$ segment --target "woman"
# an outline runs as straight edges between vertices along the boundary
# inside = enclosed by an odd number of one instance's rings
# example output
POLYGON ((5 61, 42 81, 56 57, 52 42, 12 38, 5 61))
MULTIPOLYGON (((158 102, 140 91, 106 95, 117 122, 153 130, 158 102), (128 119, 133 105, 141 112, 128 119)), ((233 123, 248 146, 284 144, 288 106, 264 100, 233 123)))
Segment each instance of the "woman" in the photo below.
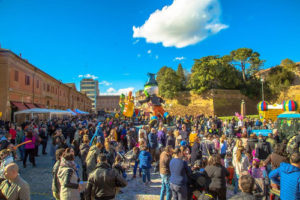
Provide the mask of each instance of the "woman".
POLYGON ((61 158, 65 150, 66 149, 61 148, 56 151, 56 161, 53 167, 52 172, 52 189, 53 197, 57 200, 61 199, 59 197, 60 185, 57 175, 59 168, 61 160, 61 158))
POLYGON ((10 142, 13 144, 15 144, 16 136, 17 133, 15 129, 15 125, 13 124, 12 123, 9 130, 10 136, 11 134, 11 138, 10 142))
POLYGON ((229 176, 229 172, 227 170, 221 163, 221 158, 219 154, 209 157, 208 166, 205 167, 205 171, 210 179, 209 189, 209 193, 215 198, 213 199, 226 200, 226 176, 229 176))
POLYGON ((57 175, 59 180, 60 186, 60 200, 80 200, 80 191, 82 187, 79 183, 79 178, 75 162, 74 161, 75 157, 73 148, 67 148, 64 152, 62 156, 59 169, 57 175))
POLYGON ((194 166, 195 161, 198 160, 202 159, 202 151, 200 141, 202 140, 198 137, 196 137, 196 138, 193 145, 191 149, 191 166, 194 166))
POLYGON ((175 147, 179 147, 180 145, 181 140, 182 142, 182 136, 180 134, 179 130, 175 130, 174 132, 175 142, 175 147))
POLYGON ((170 172, 171 174, 170 179, 170 183, 172 194, 173 200, 187 200, 188 198, 188 177, 190 176, 191 172, 190 168, 188 166, 187 162, 185 162, 182 158, 183 154, 179 148, 175 148, 173 155, 173 159, 170 162, 170 172))
POLYGON ((279 167, 282 162, 288 163, 288 157, 286 152, 285 145, 276 145, 274 148, 274 152, 268 156, 266 160, 264 162, 264 166, 267 166, 270 162, 271 164, 271 166, 272 170, 273 170, 279 167))
POLYGON ((172 130, 169 130, 167 134, 167 137, 166 146, 170 145, 171 146, 174 148, 175 148, 175 138, 172 130))
POLYGON ((32 142, 27 143, 24 145, 25 151, 25 153, 23 163, 23 167, 26 168, 26 164, 27 158, 29 155, 29 160, 32 164, 34 168, 36 166, 35 161, 35 148, 36 138, 32 136, 34 135, 33 134, 31 130, 25 132, 25 138, 24 142, 30 141, 32 142))
POLYGON ((240 176, 246 173, 248 173, 248 169, 250 165, 249 159, 248 158, 245 154, 244 152, 244 148, 241 146, 239 146, 236 153, 235 157, 233 157, 233 164, 235 171, 235 186, 234 193, 236 194, 238 190, 238 180, 240 176))
POLYGON ((82 177, 83 181, 87 181, 88 176, 87 178, 86 167, 86 158, 89 151, 90 146, 89 145, 90 139, 89 141, 89 136, 87 134, 83 136, 83 143, 81 144, 79 150, 80 148, 80 158, 82 166, 82 177))

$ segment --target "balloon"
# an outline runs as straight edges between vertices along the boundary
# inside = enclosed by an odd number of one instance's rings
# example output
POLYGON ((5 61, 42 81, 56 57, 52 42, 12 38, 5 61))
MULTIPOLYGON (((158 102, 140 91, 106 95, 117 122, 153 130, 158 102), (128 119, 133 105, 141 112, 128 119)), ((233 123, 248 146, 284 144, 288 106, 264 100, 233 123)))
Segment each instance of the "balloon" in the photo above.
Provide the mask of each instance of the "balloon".
POLYGON ((259 102, 257 106, 259 112, 260 111, 267 111, 268 110, 267 106, 268 108, 268 103, 266 101, 262 101, 260 102, 259 102))
POLYGON ((128 97, 125 101, 125 107, 124 105, 123 115, 127 117, 132 117, 134 112, 134 100, 132 96, 132 91, 130 91, 128 95, 128 97))
POLYGON ((289 101, 284 102, 283 107, 284 111, 296 111, 298 108, 297 102, 296 102, 292 100, 287 100, 289 101))

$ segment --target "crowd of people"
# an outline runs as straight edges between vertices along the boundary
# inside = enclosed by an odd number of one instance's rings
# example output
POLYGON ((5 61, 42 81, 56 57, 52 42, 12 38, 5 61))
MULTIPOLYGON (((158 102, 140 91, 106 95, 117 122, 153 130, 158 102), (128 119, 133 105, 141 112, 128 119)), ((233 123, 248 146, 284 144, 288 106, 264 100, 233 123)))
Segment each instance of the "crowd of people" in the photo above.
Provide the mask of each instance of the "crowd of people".
POLYGON ((145 187, 151 187, 153 173, 159 174, 161 178, 161 188, 160 199, 175 200, 208 199, 228 199, 228 190, 232 190, 234 195, 229 198, 234 200, 263 199, 279 199, 287 200, 300 199, 300 133, 292 139, 286 138, 280 138, 274 122, 255 119, 231 120, 222 120, 217 117, 194 116, 174 117, 171 125, 166 127, 161 120, 153 127, 147 126, 147 120, 140 118, 135 121, 109 116, 101 122, 94 116, 88 115, 70 118, 45 120, 32 120, 18 125, 8 122, 0 122, 0 157, 1 161, 0 170, 0 183, 1 199, 18 200, 30 200, 30 193, 29 184, 19 176, 19 167, 27 168, 27 157, 34 168, 39 166, 34 157, 39 156, 39 147, 43 154, 50 154, 53 161, 52 176, 52 191, 54 199, 67 200, 78 200, 82 199, 91 200, 113 200, 131 180, 140 178, 145 187), (266 136, 252 134, 251 129, 273 129, 273 134, 266 136), (16 164, 17 159, 22 161, 23 167, 16 164), (280 190, 280 197, 275 193, 280 190))

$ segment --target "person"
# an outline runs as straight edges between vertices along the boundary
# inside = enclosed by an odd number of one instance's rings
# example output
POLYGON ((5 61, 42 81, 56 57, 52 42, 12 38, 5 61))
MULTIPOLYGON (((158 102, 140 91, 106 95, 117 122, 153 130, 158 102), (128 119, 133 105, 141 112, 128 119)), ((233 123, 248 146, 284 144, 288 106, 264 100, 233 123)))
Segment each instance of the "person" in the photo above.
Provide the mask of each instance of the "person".
POLYGON ((186 141, 188 144, 189 140, 189 132, 187 130, 186 124, 183 124, 182 126, 182 130, 180 130, 180 135, 182 136, 182 140, 186 141))
POLYGON ((2 178, 6 178, 4 176, 4 171, 6 166, 11 163, 15 161, 14 160, 10 153, 11 152, 7 149, 4 149, 0 151, 0 162, 1 160, 0 169, 0 179, 2 178))
MULTIPOLYGON (((133 159, 134 163, 133 174, 132 179, 135 179, 136 177, 137 170, 139 163, 139 159, 138 161, 140 150, 138 147, 134 147, 133 150, 132 161, 133 159)), ((140 169, 139 172, 141 178, 141 169, 139 168, 140 169)))
POLYGON ((200 138, 199 137, 195 137, 197 138, 195 139, 191 150, 191 165, 193 166, 195 161, 198 160, 200 160, 202 157, 202 151, 200 142, 200 138))
POLYGON ((160 196, 160 200, 163 200, 166 193, 166 200, 171 200, 171 196, 170 181, 169 182, 170 176, 170 171, 169 164, 172 158, 172 153, 173 149, 172 146, 168 145, 170 146, 166 146, 164 151, 161 153, 160 158, 159 170, 161 178, 162 178, 162 183, 160 196))
POLYGON ((255 181, 253 177, 249 175, 242 175, 240 178, 239 183, 239 187, 242 192, 230 198, 230 200, 255 200, 257 199, 252 193, 254 189, 255 181))
POLYGON ((264 162, 265 167, 266 166, 270 163, 271 163, 271 169, 273 170, 279 167, 282 162, 288 163, 288 160, 286 152, 285 145, 279 144, 281 145, 276 145, 272 154, 270 154, 264 162))
POLYGON ((52 189, 53 197, 57 200, 61 199, 59 198, 60 188, 60 183, 59 183, 57 175, 61 160, 61 158, 65 150, 66 149, 61 148, 56 151, 56 161, 53 167, 52 172, 52 189))
POLYGON ((158 145, 159 149, 160 149, 166 146, 166 142, 167 138, 166 133, 167 135, 167 131, 166 127, 164 127, 159 131, 158 131, 157 135, 158 145))
POLYGON ((233 163, 232 163, 235 169, 235 186, 234 193, 236 194, 238 190, 238 181, 239 177, 245 173, 247 173, 248 167, 250 166, 250 162, 248 158, 244 153, 244 148, 241 146, 239 146, 237 150, 235 158, 233 158, 233 163))
POLYGON ((170 162, 170 172, 171 174, 170 179, 170 183, 172 194, 173 199, 176 200, 187 200, 188 198, 188 177, 190 177, 191 173, 191 171, 186 161, 182 160, 182 153, 180 149, 181 148, 176 148, 173 153, 173 157, 171 161, 170 162))
POLYGON ((11 134, 7 132, 6 131, 2 137, 1 136, 0 143, 0 150, 6 149, 10 143, 11 138, 11 134))
POLYGON ((270 178, 275 184, 280 185, 280 199, 285 200, 299 200, 300 198, 300 153, 293 153, 290 158, 290 163, 292 164, 286 163, 281 163, 279 168, 276 169, 271 171, 269 175, 270 178))
POLYGON ((26 163, 28 155, 29 156, 29 160, 32 164, 34 168, 36 166, 35 159, 35 140, 36 140, 34 136, 33 138, 33 134, 31 130, 27 130, 25 133, 25 142, 32 140, 31 141, 31 142, 25 144, 25 153, 23 163, 23 167, 26 168, 26 163))
POLYGON ((209 192, 216 200, 217 198, 220 200, 226 200, 226 177, 229 176, 229 172, 227 170, 221 163, 221 158, 219 154, 215 155, 212 155, 209 159, 208 164, 209 165, 205 167, 205 171, 207 175, 210 179, 211 181, 209 185, 209 192))
POLYGON ((156 130, 155 128, 151 128, 151 132, 149 133, 148 138, 150 153, 154 162, 156 162, 157 161, 156 156, 156 150, 158 146, 158 141, 157 137, 156 130))
POLYGON ((41 140, 42 150, 42 154, 45 155, 47 154, 46 150, 48 137, 47 134, 46 129, 46 125, 43 125, 40 131, 39 136, 41 140))
POLYGON ((247 142, 246 149, 246 153, 252 154, 253 150, 255 149, 255 145, 258 141, 256 137, 256 134, 251 134, 250 137, 247 142))
POLYGON ((141 151, 139 155, 139 167, 140 167, 142 171, 142 175, 143 183, 146 185, 150 184, 151 182, 150 172, 151 166, 152 157, 150 153, 147 151, 147 147, 146 146, 142 146, 141 149, 141 151), (146 177, 148 181, 146 183, 146 177))
POLYGON ((13 124, 11 124, 11 126, 9 130, 9 132, 11 136, 11 143, 14 144, 15 144, 16 136, 17 133, 15 129, 15 125, 13 124))
POLYGON ((17 164, 15 163, 9 163, 5 168, 4 175, 6 179, 0 185, 0 189, 1 193, 0 195, 0 199, 15 200, 30 200, 30 188, 28 183, 24 180, 22 178, 19 174, 19 168, 17 164))
POLYGON ((97 143, 96 145, 91 146, 88 153, 86 157, 86 170, 87 176, 95 169, 97 162, 97 157, 101 152, 102 147, 103 149, 103 145, 101 143, 97 143))
POLYGON ((256 149, 255 147, 255 155, 258 159, 263 160, 264 160, 270 155, 272 151, 270 143, 266 141, 264 137, 261 135, 260 134, 259 139, 256 149))
POLYGON ((61 159, 59 169, 57 173, 57 175, 60 185, 60 191, 59 196, 60 200, 80 200, 80 189, 81 191, 83 185, 79 184, 79 178, 75 162, 74 161, 75 157, 73 148, 66 148, 64 152, 61 159))
POLYGON ((175 148, 175 138, 172 130, 169 130, 167 135, 167 139, 166 144, 167 146, 170 145, 174 148, 175 148))
POLYGON ((88 135, 84 135, 83 138, 82 143, 80 145, 80 152, 79 154, 82 166, 82 179, 83 181, 87 181, 87 174, 86 169, 87 171, 86 158, 89 151, 90 146, 89 145, 90 140, 89 139, 88 135))
POLYGON ((276 145, 276 140, 274 138, 272 133, 269 133, 268 135, 268 139, 267 137, 266 142, 269 142, 271 146, 272 150, 273 150, 276 145))
POLYGON ((93 200, 91 199, 100 200, 112 200, 115 198, 116 192, 116 188, 121 187, 125 187, 127 184, 126 180, 116 171, 111 169, 108 163, 107 162, 107 158, 105 154, 100 154, 99 156, 98 154, 96 169, 89 175, 88 180, 88 181, 85 192, 85 199, 88 200, 93 200))
MULTIPOLYGON (((24 134, 23 130, 22 130, 21 126, 17 126, 17 131, 16 140, 16 144, 21 144, 23 142, 24 134)), ((24 151, 24 147, 23 145, 18 148, 19 155, 19 159, 22 160, 24 159, 25 149, 24 151)))

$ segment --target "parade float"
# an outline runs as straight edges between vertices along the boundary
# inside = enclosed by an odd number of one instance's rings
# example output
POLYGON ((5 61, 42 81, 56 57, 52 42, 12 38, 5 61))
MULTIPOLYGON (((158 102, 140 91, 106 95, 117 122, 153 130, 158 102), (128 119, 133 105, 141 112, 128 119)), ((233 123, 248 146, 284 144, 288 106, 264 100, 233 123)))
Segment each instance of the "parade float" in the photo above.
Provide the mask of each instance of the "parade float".
POLYGON ((143 100, 138 101, 139 106, 148 103, 148 107, 150 111, 150 121, 149 123, 151 127, 156 125, 160 119, 164 120, 167 123, 170 118, 169 113, 164 110, 163 105, 165 102, 162 98, 158 96, 159 91, 158 86, 158 84, 155 78, 155 74, 149 73, 148 74, 149 78, 145 85, 144 86, 144 93, 146 98, 143 100))

